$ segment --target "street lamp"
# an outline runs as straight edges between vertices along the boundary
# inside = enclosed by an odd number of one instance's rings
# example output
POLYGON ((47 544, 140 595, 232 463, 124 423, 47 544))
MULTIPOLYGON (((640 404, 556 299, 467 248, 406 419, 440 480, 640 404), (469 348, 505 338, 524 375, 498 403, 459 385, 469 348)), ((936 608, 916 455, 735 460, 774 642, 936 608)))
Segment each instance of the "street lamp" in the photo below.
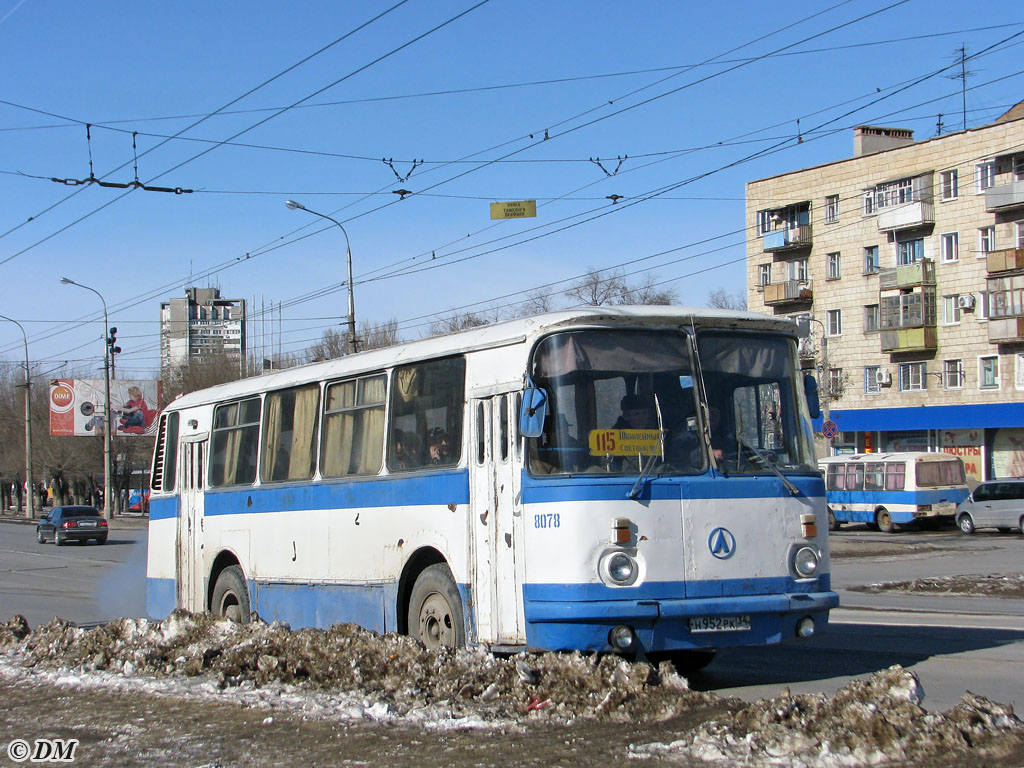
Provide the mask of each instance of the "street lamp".
POLYGON ((111 481, 111 436, 110 431, 112 422, 111 415, 110 384, 110 343, 107 335, 109 327, 107 307, 105 300, 100 292, 95 289, 77 282, 67 277, 62 277, 59 281, 63 284, 74 285, 95 293, 100 299, 103 305, 104 321, 104 379, 105 385, 104 402, 105 406, 104 425, 104 489, 103 512, 105 518, 109 520, 113 519, 113 509, 111 505, 112 492, 111 481))
POLYGON ((348 354, 356 353, 356 336, 352 258, 349 238, 347 232, 340 222, 329 216, 312 210, 300 203, 287 199, 284 204, 291 210, 301 210, 330 221, 339 227, 345 236, 346 241, 348 278, 347 282, 348 290, 348 354))
POLYGON ((0 313, 0 319, 6 320, 17 325, 23 334, 25 353, 25 395, 24 399, 25 409, 25 443, 26 501, 25 516, 28 520, 34 517, 35 507, 35 498, 33 489, 32 464, 31 413, 29 359, 27 336, 21 323, 0 313))

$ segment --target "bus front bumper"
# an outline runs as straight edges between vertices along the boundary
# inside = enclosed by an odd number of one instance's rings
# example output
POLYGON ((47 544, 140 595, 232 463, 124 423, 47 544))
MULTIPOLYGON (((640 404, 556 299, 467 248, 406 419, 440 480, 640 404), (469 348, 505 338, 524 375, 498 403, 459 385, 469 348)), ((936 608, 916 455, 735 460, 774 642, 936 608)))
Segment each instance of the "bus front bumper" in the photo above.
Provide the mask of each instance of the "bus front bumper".
POLYGON ((626 626, 633 631, 643 651, 649 653, 665 651, 773 644, 798 639, 798 626, 805 617, 812 620, 815 634, 826 627, 829 610, 838 606, 839 599, 834 591, 689 599, 565 601, 526 601, 527 645, 532 650, 615 651, 608 638, 612 628, 626 626))

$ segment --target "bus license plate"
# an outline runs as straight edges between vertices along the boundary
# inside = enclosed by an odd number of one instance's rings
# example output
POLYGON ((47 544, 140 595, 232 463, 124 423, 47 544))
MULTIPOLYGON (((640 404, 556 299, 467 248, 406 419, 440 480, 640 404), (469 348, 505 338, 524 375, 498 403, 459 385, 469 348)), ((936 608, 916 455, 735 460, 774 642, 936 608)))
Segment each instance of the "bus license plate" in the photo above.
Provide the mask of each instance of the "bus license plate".
POLYGON ((689 619, 690 631, 694 633, 709 632, 749 631, 751 627, 750 615, 739 615, 737 616, 715 616, 693 617, 689 619))

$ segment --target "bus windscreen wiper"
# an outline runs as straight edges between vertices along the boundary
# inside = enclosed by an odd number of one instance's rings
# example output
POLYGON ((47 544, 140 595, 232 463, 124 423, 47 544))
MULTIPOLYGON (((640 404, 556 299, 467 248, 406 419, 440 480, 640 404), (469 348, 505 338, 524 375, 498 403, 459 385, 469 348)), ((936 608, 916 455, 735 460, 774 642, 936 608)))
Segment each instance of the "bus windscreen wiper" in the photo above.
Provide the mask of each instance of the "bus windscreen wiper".
MULTIPOLYGON (((658 458, 658 454, 651 454, 648 458, 646 464, 642 465, 639 475, 633 486, 627 495, 628 498, 635 499, 638 497, 640 488, 645 478, 650 472, 656 459, 658 458)), ((655 394, 654 399, 659 431, 659 441, 660 455, 663 459, 665 455, 665 434, 662 413, 658 396, 655 394)))
POLYGON ((748 450, 752 453, 780 479, 791 496, 796 496, 800 494, 799 489, 790 481, 785 476, 769 458, 759 449, 745 441, 737 433, 737 439, 738 445, 748 450))

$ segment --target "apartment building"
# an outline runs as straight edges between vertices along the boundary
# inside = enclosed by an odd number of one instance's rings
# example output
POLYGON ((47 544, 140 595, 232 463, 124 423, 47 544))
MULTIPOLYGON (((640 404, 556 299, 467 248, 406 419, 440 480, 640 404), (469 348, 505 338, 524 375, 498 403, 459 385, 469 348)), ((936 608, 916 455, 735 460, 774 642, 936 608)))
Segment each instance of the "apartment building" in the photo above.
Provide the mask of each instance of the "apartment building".
POLYGON ((246 354, 246 303, 244 299, 221 298, 219 288, 185 288, 185 296, 161 303, 161 367, 163 372, 191 361, 206 362, 225 357, 236 363, 242 373, 246 354))
POLYGON ((803 365, 818 368, 820 388, 839 433, 832 445, 833 451, 940 450, 960 454, 974 479, 1024 475, 1024 101, 991 124, 918 142, 904 129, 864 126, 854 129, 854 157, 747 183, 746 192, 747 241, 748 305, 752 311, 811 320, 811 335, 800 345, 803 365))

